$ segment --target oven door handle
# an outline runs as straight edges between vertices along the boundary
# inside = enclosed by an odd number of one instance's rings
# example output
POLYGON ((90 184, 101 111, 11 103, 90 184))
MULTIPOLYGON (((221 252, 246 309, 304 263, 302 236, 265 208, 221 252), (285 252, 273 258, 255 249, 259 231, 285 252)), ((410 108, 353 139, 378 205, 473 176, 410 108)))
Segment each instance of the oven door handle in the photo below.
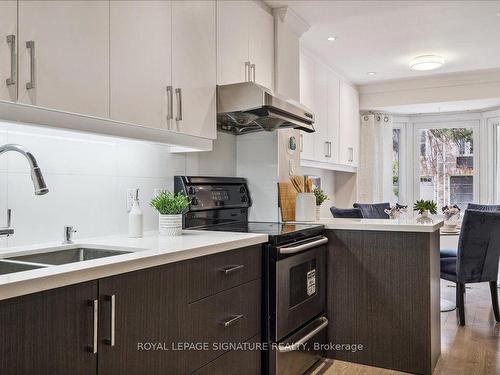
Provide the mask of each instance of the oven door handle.
POLYGON ((292 344, 278 344, 278 351, 281 353, 296 351, 300 349, 306 342, 328 326, 329 322, 326 317, 320 317, 319 320, 323 322, 317 327, 307 334, 292 344))
POLYGON ((314 241, 301 244, 297 246, 283 247, 277 247, 279 254, 291 254, 306 250, 315 247, 325 244, 328 242, 328 238, 323 236, 319 239, 314 241))

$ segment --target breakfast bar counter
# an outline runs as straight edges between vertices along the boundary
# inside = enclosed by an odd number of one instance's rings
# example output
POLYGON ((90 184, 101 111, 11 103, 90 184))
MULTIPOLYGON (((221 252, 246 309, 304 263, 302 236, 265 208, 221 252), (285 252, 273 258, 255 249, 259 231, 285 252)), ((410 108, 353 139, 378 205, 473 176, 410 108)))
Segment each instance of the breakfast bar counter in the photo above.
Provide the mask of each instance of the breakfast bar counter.
POLYGON ((432 374, 440 355, 440 227, 444 224, 440 219, 424 224, 414 219, 388 220, 358 219, 337 219, 329 218, 317 221, 325 226, 329 241, 327 259, 327 314, 331 324, 328 328, 328 340, 327 357, 416 374, 432 374), (342 348, 352 348, 354 344, 357 350, 347 350, 342 348))

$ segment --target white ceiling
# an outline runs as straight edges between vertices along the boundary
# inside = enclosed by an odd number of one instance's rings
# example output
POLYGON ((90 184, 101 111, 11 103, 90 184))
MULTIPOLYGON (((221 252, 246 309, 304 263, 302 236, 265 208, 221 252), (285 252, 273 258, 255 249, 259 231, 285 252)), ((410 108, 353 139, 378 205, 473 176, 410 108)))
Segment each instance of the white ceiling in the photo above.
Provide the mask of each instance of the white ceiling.
POLYGON ((405 78, 416 78, 436 74, 500 68, 500 17, 495 14, 500 11, 500 1, 354 1, 333 1, 270 0, 266 1, 271 7, 289 6, 312 26, 302 37, 303 45, 317 55, 340 74, 357 84, 405 78), (423 54, 438 54, 445 58, 445 66, 437 70, 429 72, 413 72, 408 67, 409 59, 423 54), (327 36, 338 36, 338 40, 334 42, 327 41, 327 36), (367 76, 368 71, 378 72, 376 76, 367 76))

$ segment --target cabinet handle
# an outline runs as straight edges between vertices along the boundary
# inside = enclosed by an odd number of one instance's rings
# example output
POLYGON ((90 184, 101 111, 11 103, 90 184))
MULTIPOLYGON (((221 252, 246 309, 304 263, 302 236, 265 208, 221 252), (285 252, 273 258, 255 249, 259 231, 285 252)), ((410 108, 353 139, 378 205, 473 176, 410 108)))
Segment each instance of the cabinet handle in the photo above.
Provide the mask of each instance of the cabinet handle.
POLYGON ((243 318, 245 316, 243 315, 235 315, 227 320, 222 322, 222 326, 223 324, 224 328, 226 328, 232 325, 243 318))
POLYGON ((242 265, 238 265, 234 266, 230 266, 222 269, 221 271, 225 274, 227 275, 233 272, 243 269, 246 266, 242 265))
POLYGON ((176 121, 182 121, 183 117, 182 110, 182 93, 181 88, 176 88, 175 91, 175 93, 177 97, 177 112, 176 121))
POLYGON ((348 161, 351 162, 353 162, 353 149, 352 147, 348 147, 349 157, 348 161))
POLYGON ((30 51, 30 81, 26 83, 26 87, 28 90, 31 89, 35 88, 35 41, 28 41, 26 42, 26 46, 30 51))
POLYGON ((331 142, 327 141, 325 142, 326 148, 326 150, 325 157, 330 158, 331 158, 331 142))
POLYGON ((303 152, 303 134, 300 134, 299 137, 299 148, 300 152, 303 152))
POLYGON ((256 72, 256 68, 255 64, 251 64, 250 67, 250 68, 253 73, 253 77, 252 82, 256 83, 255 82, 256 72))
POLYGON ((98 350, 98 323, 99 307, 99 303, 97 299, 93 300, 88 300, 89 306, 93 308, 93 331, 92 336, 93 334, 92 344, 88 348, 91 353, 96 354, 98 350))
POLYGON ((166 87, 167 97, 167 126, 170 130, 170 125, 169 120, 172 120, 173 118, 173 91, 172 93, 173 88, 172 86, 168 86, 166 87))
POLYGON ((106 344, 110 345, 111 346, 115 346, 115 318, 116 314, 115 313, 116 306, 115 301, 116 301, 116 297, 113 293, 113 295, 106 296, 106 300, 110 302, 110 338, 106 340, 106 344))
POLYGON ((250 61, 246 61, 245 64, 245 82, 249 82, 250 80, 250 68, 251 64, 250 61))
POLYGON ((16 62, 15 41, 15 35, 8 35, 7 38, 7 43, 9 44, 11 57, 10 55, 11 70, 10 76, 11 77, 6 79, 6 84, 9 85, 14 85, 16 82, 16 66, 17 66, 16 62))

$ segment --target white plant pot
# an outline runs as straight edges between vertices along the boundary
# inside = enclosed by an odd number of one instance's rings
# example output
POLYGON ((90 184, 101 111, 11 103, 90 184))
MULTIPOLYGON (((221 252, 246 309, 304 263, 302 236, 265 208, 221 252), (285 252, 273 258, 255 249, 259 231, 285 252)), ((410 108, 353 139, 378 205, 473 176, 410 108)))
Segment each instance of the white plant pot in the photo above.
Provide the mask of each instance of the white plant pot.
POLYGON ((318 221, 320 220, 321 210, 321 206, 318 206, 317 204, 316 209, 316 220, 318 221))
POLYGON ((159 234, 163 236, 178 236, 182 234, 182 214, 174 215, 165 215, 159 214, 159 234))
POLYGON ((295 218, 296 221, 316 221, 316 199, 313 193, 297 193, 296 197, 295 218))
POLYGON ((430 211, 426 210, 419 216, 422 218, 428 218, 429 216, 429 212, 430 211))

